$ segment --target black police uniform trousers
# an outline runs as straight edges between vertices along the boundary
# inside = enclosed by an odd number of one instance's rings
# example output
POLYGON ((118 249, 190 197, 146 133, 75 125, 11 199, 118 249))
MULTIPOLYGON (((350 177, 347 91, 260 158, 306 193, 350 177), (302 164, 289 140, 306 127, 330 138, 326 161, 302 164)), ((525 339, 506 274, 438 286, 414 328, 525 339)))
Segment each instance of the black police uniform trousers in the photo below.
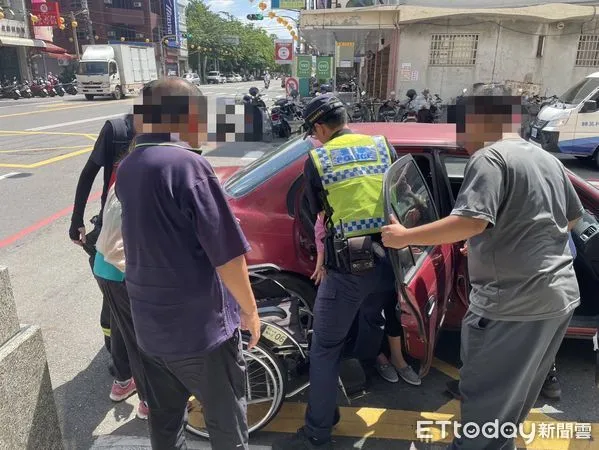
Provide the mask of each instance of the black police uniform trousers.
POLYGON ((355 275, 329 270, 319 287, 314 307, 313 335, 310 352, 310 384, 304 431, 308 436, 320 440, 330 439, 336 405, 340 363, 348 335, 358 312, 359 318, 353 356, 362 360, 376 358, 380 351, 384 333, 385 320, 382 312, 388 300, 387 296, 373 294, 394 292, 394 276, 388 258, 377 260, 376 267, 364 273, 355 275))

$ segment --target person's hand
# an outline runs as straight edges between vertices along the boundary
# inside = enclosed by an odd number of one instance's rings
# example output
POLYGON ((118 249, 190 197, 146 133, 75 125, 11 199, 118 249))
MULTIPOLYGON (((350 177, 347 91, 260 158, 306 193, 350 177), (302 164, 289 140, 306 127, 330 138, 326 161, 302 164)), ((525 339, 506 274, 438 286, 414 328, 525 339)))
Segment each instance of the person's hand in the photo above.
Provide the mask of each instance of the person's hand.
POLYGON ((241 322, 241 326, 242 330, 249 331, 250 335, 250 339, 248 345, 248 350, 252 349, 257 344, 261 334, 261 324, 258 313, 257 309, 252 312, 253 313, 248 314, 242 311, 240 316, 241 322))
POLYGON ((460 248, 460 251, 463 256, 468 256, 468 246, 466 242, 462 248, 460 248))
POLYGON ((84 246, 82 245, 86 243, 86 230, 85 226, 77 227, 76 225, 72 224, 69 230, 69 236, 73 243, 77 245, 84 246))
POLYGON ((324 266, 324 254, 321 252, 319 252, 317 258, 316 266, 314 272, 310 278, 314 281, 316 285, 320 284, 326 275, 326 270, 324 266))
POLYGON ((420 211, 416 208, 412 208, 407 212, 406 217, 406 223, 411 227, 415 226, 415 224, 417 224, 421 217, 420 211))
POLYGON ((382 227, 382 240, 384 245, 389 248, 400 249, 405 247, 409 245, 406 238, 407 229, 402 225, 399 222, 395 216, 391 214, 390 218, 391 224, 382 227))

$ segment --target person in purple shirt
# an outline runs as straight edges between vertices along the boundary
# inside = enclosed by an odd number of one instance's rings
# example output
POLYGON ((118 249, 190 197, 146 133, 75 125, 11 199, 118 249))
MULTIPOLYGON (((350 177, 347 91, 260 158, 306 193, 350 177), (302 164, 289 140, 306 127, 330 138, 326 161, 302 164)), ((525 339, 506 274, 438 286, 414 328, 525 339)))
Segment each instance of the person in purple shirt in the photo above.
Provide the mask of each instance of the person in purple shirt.
POLYGON ((116 192, 122 206, 122 228, 126 265, 126 283, 131 302, 132 315, 148 388, 149 423, 152 449, 186 448, 184 433, 184 412, 191 393, 201 402, 213 449, 248 449, 245 388, 245 364, 242 352, 240 328, 251 332, 249 347, 254 347, 260 335, 260 324, 255 300, 251 289, 245 257, 250 248, 226 200, 225 195, 211 166, 192 146, 198 147, 206 122, 205 98, 197 88, 183 79, 162 79, 147 85, 143 91, 143 104, 135 107, 135 123, 138 133, 132 151, 120 164, 117 175, 116 192), (171 142, 171 134, 178 134, 184 142, 171 142))

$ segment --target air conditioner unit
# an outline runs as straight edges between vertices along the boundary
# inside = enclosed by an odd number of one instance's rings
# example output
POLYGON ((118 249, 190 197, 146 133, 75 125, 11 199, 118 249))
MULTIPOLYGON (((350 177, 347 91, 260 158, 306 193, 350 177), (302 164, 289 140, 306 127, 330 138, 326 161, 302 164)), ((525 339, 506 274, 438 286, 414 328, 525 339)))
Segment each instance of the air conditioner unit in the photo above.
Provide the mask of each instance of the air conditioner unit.
POLYGON ((110 37, 115 37, 116 35, 115 31, 108 31, 107 34, 110 37))
POLYGON ((110 5, 112 4, 112 0, 104 0, 104 4, 108 4, 110 5))
POLYGON ((144 34, 142 33, 136 33, 136 38, 144 38, 144 34))
POLYGON ((142 6, 142 2, 133 2, 133 7, 137 8, 141 8, 142 6))

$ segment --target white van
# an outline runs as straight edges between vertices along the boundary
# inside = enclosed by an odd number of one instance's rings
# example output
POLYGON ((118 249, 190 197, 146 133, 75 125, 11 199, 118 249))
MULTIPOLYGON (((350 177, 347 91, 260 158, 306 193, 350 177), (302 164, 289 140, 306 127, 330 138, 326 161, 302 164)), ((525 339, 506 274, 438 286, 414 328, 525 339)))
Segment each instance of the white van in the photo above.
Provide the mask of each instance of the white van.
POLYGON ((539 113, 531 128, 531 140, 541 145, 543 149, 552 152, 557 152, 574 156, 580 159, 593 160, 597 168, 599 168, 599 71, 588 76, 559 97, 559 101, 550 105, 545 106, 539 113))

